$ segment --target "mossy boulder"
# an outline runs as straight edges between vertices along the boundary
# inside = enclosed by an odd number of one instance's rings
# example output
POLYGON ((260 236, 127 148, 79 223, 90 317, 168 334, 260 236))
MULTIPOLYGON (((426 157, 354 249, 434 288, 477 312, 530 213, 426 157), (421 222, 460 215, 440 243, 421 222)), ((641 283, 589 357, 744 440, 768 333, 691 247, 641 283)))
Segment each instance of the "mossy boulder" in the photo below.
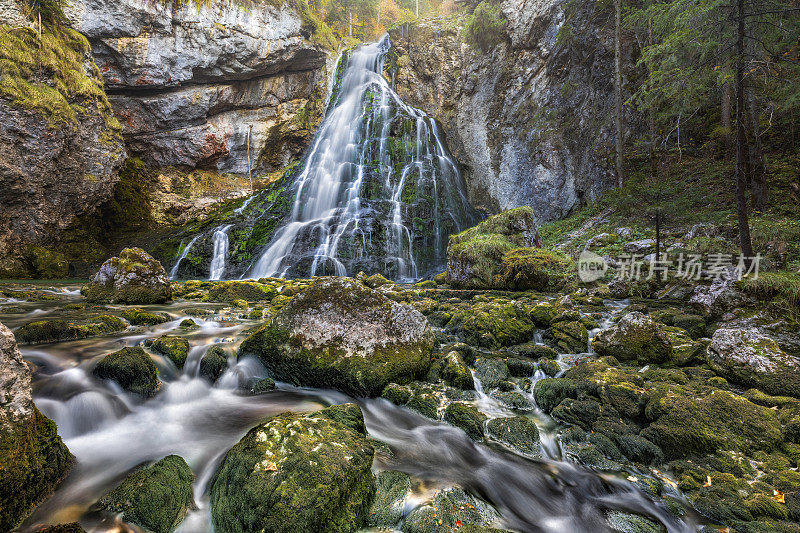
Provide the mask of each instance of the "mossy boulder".
POLYGON ((533 392, 535 401, 540 408, 546 412, 550 412, 565 399, 570 398, 574 399, 577 398, 577 391, 575 382, 573 380, 564 378, 547 378, 538 381, 534 386, 533 392))
POLYGON ((418 382, 414 382, 408 385, 399 385, 393 382, 387 386, 382 393, 381 397, 399 406, 403 406, 431 419, 437 419, 440 402, 440 397, 431 385, 418 382))
POLYGON ((194 506, 192 484, 195 476, 182 457, 171 454, 152 465, 136 471, 126 477, 120 485, 99 500, 99 508, 112 513, 121 513, 124 521, 135 524, 155 533, 168 533, 174 530, 183 520, 190 509, 194 506))
POLYGON ((263 378, 254 382, 251 386, 250 391, 255 394, 259 394, 263 392, 268 392, 276 389, 276 385, 275 381, 270 378, 263 378))
POLYGON ((498 359, 487 357, 477 358, 474 364, 475 370, 475 374, 481 383, 483 387, 486 391, 502 386, 503 382, 509 381, 510 373, 508 366, 502 359, 498 359))
POLYGON ((562 289, 574 275, 573 263, 566 255, 557 251, 539 248, 518 248, 506 252, 503 256, 494 283, 495 288, 514 290, 556 291, 562 289))
POLYGON ((321 278, 280 310, 271 321, 243 342, 239 354, 253 354, 259 357, 275 378, 301 385, 335 388, 347 393, 365 396, 378 396, 390 382, 405 383, 427 374, 430 367, 434 336, 423 315, 408 305, 394 302, 378 292, 348 278, 321 278))
POLYGON ((0 531, 11 531, 43 500, 49 496, 69 471, 75 460, 58 435, 55 423, 46 417, 37 409, 32 400, 31 371, 23 359, 11 331, 0 323, 0 390, 2 394, 0 405, 0 531))
POLYGON ((454 487, 438 491, 434 497, 432 502, 414 509, 404 520, 402 528, 402 533, 447 533, 455 531, 470 531, 476 533, 482 533, 501 532, 490 527, 497 518, 497 513, 487 504, 467 494, 460 488, 454 487))
POLYGON ((92 374, 97 378, 113 380, 125 390, 146 397, 153 397, 159 386, 158 374, 156 366, 147 353, 141 347, 127 347, 106 356, 93 368, 92 374))
POLYGON ((132 325, 143 325, 150 326, 164 323, 170 320, 169 316, 161 313, 152 313, 136 308, 132 308, 126 309, 120 315, 132 325))
POLYGON ((189 342, 183 337, 169 335, 165 335, 155 339, 148 339, 144 344, 151 350, 171 360, 177 368, 182 369, 186 361, 190 347, 189 342))
POLYGON ((677 328, 670 328, 654 320, 648 315, 635 311, 623 316, 616 325, 598 333, 593 340, 592 347, 600 356, 611 356, 622 362, 634 362, 642 365, 651 363, 660 364, 673 364, 682 365, 688 363, 698 353, 702 346, 691 339, 684 331, 677 328))
POLYGON ((453 402, 447 406, 443 416, 444 420, 452 425, 461 429, 473 440, 479 440, 483 438, 484 434, 484 430, 483 425, 487 417, 477 409, 474 405, 464 402, 453 402))
MULTIPOLYGON (((222 346, 218 345, 212 345, 201 358, 199 368, 199 374, 213 382, 215 382, 224 374, 228 367, 228 357, 226 352, 222 346)), ((274 389, 274 380, 272 383, 274 389)))
POLYGON ((459 351, 452 350, 434 363, 428 375, 429 381, 434 381, 440 379, 450 386, 464 390, 475 390, 474 380, 469 368, 463 360, 459 351))
POLYGON ((36 533, 86 533, 82 526, 77 522, 73 522, 71 523, 61 524, 49 526, 36 530, 36 533))
POLYGON ((456 309, 446 327, 447 332, 459 334, 465 342, 471 345, 495 349, 519 344, 530 341, 536 329, 525 308, 521 303, 502 301, 496 301, 480 302, 456 309))
POLYGON ((208 292, 207 300, 213 301, 233 303, 239 301, 249 302, 272 301, 278 294, 277 290, 273 285, 252 281, 235 281, 225 281, 215 282, 208 292))
POLYGON ((118 257, 114 257, 106 261, 88 285, 84 286, 81 292, 91 302, 108 302, 126 304, 149 304, 164 303, 172 299, 172 289, 168 275, 162 264, 140 248, 126 248, 121 251, 118 257))
POLYGON ((754 329, 719 328, 714 334, 707 353, 708 363, 715 372, 729 381, 748 387, 755 387, 769 394, 781 396, 791 396, 800 399, 800 359, 794 357, 785 353, 772 338, 754 329))
POLYGON ((584 353, 588 350, 589 342, 588 332, 586 328, 580 320, 574 321, 561 321, 553 323, 548 333, 547 337, 556 349, 564 353, 584 353))
MULTIPOLYGON (((288 532, 297 531, 353 532, 364 526, 376 489, 371 469, 374 450, 365 435, 330 417, 323 411, 310 414, 282 413, 253 428, 226 454, 210 486, 212 522, 217 533, 242 533, 256 531, 288 532)), ((361 413, 357 406, 349 403, 346 408, 361 413)))
POLYGON ((404 501, 411 491, 410 477, 405 473, 394 471, 381 471, 376 476, 377 491, 374 500, 367 516, 367 525, 374 527, 393 528, 401 521, 404 515, 404 501))
POLYGON ((508 446, 521 454, 533 457, 540 457, 539 433, 536 424, 526 417, 508 417, 504 418, 496 418, 489 421, 487 425, 488 436, 508 446))
POLYGON ((59 319, 35 321, 21 326, 15 333, 19 342, 29 344, 55 342, 79 339, 108 334, 126 329, 125 323, 118 317, 111 315, 99 315, 80 322, 73 322, 59 319))

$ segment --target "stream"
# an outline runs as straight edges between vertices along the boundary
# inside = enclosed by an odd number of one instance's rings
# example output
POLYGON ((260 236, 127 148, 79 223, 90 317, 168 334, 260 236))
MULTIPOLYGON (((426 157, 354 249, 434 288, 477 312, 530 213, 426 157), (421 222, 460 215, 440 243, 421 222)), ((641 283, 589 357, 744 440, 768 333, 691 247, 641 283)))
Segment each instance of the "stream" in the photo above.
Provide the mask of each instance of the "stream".
MULTIPOLYGON (((234 355, 247 330, 258 323, 231 315, 219 305, 203 304, 203 308, 214 308, 218 313, 209 318, 192 318, 201 327, 187 333, 178 326, 198 304, 180 301, 171 305, 142 307, 149 311, 168 313, 173 320, 156 326, 136 327, 112 335, 44 345, 20 346, 24 358, 35 366, 34 395, 38 408, 57 423, 60 435, 77 460, 73 470, 57 490, 24 524, 21 531, 33 531, 41 524, 80 521, 87 531, 140 531, 135 527, 96 512, 90 506, 140 464, 175 453, 183 457, 195 473, 194 495, 197 505, 177 531, 194 533, 212 531, 207 489, 223 456, 250 428, 267 417, 286 411, 310 412, 331 404, 355 401, 361 406, 369 434, 393 449, 391 459, 376 455, 375 468, 403 471, 426 487, 442 488, 457 485, 494 506, 503 518, 500 527, 526 532, 610 532, 606 512, 616 510, 643 515, 663 524, 668 532, 695 531, 696 524, 680 521, 625 478, 629 473, 594 472, 562 457, 556 423, 537 409, 525 412, 541 430, 541 459, 524 457, 498 443, 477 444, 461 430, 427 418, 382 399, 355 399, 335 391, 294 387, 280 382, 277 390, 254 395, 247 391, 253 379, 269 375, 258 361, 246 358, 237 362, 234 355), (153 355, 163 383, 155 397, 145 400, 121 390, 112 382, 102 382, 90 376, 92 368, 105 354, 167 333, 185 336, 192 345, 185 366, 180 372, 168 359, 153 355), (211 345, 220 343, 229 348, 229 365, 225 374, 213 385, 198 375, 199 360, 211 345)), ((12 329, 30 321, 51 315, 67 304, 83 301, 73 286, 55 289, 64 299, 44 302, 5 301, 0 320, 12 329)), ((520 415, 483 393, 478 381, 475 403, 490 418, 520 415)), ((430 490, 408 495, 407 511, 431 498, 430 490)), ((609 315, 622 305, 610 304, 609 315)), ((544 377, 538 370, 532 381, 544 377)), ((522 391, 532 401, 531 391, 522 391)))

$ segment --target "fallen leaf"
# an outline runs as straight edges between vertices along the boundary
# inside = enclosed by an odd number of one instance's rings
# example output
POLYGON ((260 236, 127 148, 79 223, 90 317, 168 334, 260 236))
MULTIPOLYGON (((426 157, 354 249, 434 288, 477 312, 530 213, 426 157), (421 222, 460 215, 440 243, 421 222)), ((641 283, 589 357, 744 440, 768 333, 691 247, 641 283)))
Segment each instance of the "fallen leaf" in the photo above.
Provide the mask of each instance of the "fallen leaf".
POLYGON ((459 528, 463 526, 463 525, 462 521, 458 520, 456 522, 456 527, 459 528))
POLYGON ((785 499, 784 495, 781 491, 775 490, 774 491, 774 498, 778 503, 785 504, 785 499))
POLYGON ((703 487, 709 487, 713 484, 712 483, 710 475, 707 475, 707 478, 706 483, 704 483, 703 487))

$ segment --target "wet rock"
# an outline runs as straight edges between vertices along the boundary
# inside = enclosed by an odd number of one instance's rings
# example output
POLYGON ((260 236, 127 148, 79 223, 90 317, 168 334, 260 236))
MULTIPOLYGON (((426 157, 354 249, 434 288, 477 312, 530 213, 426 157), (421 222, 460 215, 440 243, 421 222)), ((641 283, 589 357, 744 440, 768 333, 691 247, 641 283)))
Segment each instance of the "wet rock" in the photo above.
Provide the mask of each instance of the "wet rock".
POLYGON ((157 369, 150 357, 141 347, 127 347, 106 356, 96 365, 92 372, 94 376, 100 379, 109 379, 115 381, 125 390, 146 397, 152 397, 158 389, 159 383, 157 369))
POLYGON ((532 457, 540 457, 539 433, 536 424, 529 419, 524 417, 510 417, 506 418, 498 418, 490 420, 487 425, 488 435, 497 440, 507 445, 519 453, 532 457))
POLYGON ((585 353, 588 349, 589 341, 588 332, 585 326, 579 321, 560 321, 551 326, 548 337, 557 349, 563 353, 585 353))
POLYGON ((376 483, 377 489, 375 497, 367 516, 367 525, 374 527, 393 528, 399 524, 404 515, 404 502, 411 489, 410 479, 407 474, 395 471, 381 471, 376 476, 376 483))
POLYGON ((86 533, 82 526, 77 522, 73 522, 71 523, 55 525, 46 527, 36 530, 36 533, 86 533))
POLYGON ((280 310, 272 321, 244 341, 239 351, 240 355, 251 353, 257 355, 276 378, 303 385, 330 387, 355 395, 378 396, 390 382, 406 383, 418 376, 424 376, 430 368, 434 337, 423 315, 408 305, 393 302, 378 292, 347 278, 322 278, 304 292, 296 296, 280 310))
POLYGON ((270 301, 274 299, 278 294, 277 290, 272 285, 259 283, 254 281, 238 281, 234 280, 217 282, 209 289, 208 296, 209 301, 229 302, 233 303, 239 300, 247 302, 270 301))
POLYGON ((539 407, 546 412, 550 412, 565 399, 569 398, 573 399, 577 397, 577 391, 574 381, 570 379, 560 378, 548 378, 538 381, 534 386, 533 392, 536 403, 539 407))
POLYGON ((440 402, 439 394, 429 386, 415 381, 414 383, 404 386, 392 383, 387 386, 382 392, 381 397, 397 405, 406 407, 415 411, 431 419, 437 419, 440 402))
POLYGON ((45 498, 49 496, 71 468, 74 458, 58 436, 55 423, 40 413, 33 403, 31 385, 31 371, 18 350, 14 336, 5 325, 0 324, 0 466, 0 531, 11 531, 45 498))
POLYGON ((556 309, 552 304, 544 302, 540 302, 529 309, 529 316, 536 326, 541 327, 546 327, 550 326, 551 322, 556 315, 557 314, 556 309))
POLYGON ((491 396, 507 407, 514 409, 518 409, 523 410, 532 408, 532 405, 524 395, 517 391, 492 391, 491 396))
MULTIPOLYGON (((214 345, 209 348, 200 360, 199 370, 199 374, 214 383, 224 374, 228 367, 228 355, 222 346, 218 345, 214 345)), ((260 386, 258 391, 256 391, 256 385, 254 384, 252 392, 261 392, 264 385, 260 386)), ((270 380, 274 390, 274 381, 270 380)))
POLYGON ((487 417, 477 409, 474 405, 464 402, 452 402, 444 411, 443 419, 452 425, 464 430, 469 437, 474 440, 479 440, 483 438, 484 434, 484 430, 483 425, 487 417))
POLYGON ((742 329, 720 328, 714 333, 707 355, 708 363, 715 372, 730 381, 749 387, 755 387, 769 394, 791 396, 800 399, 800 360, 783 352, 773 339, 755 329, 742 329))
POLYGON ((487 391, 501 386, 502 382, 506 381, 510 378, 510 373, 506 363, 502 360, 485 357, 481 357, 475 361, 475 366, 476 376, 482 384, 485 391, 487 391))
POLYGON ((648 315, 638 312, 632 312, 623 316, 617 324, 606 330, 598 333, 593 340, 592 346, 596 352, 602 356, 612 356, 621 361, 637 362, 641 364, 653 363, 662 364, 670 362, 681 365, 690 361, 700 351, 701 345, 696 343, 681 330, 677 328, 670 328, 656 322, 648 315))
POLYGON ((285 531, 290 525, 293 530, 312 531, 325 523, 327 531, 354 532, 364 525, 376 488, 371 470, 373 450, 365 435, 326 416, 325 410, 307 415, 284 413, 256 426, 226 454, 210 487, 212 519, 215 531, 222 533, 249 531, 285 531))
POLYGON ((438 491, 431 503, 417 508, 406 517, 402 527, 402 533, 446 533, 461 529, 483 533, 488 533, 500 530, 494 530, 489 527, 497 516, 496 512, 486 504, 467 494, 461 488, 452 488, 438 491))
POLYGON ((270 378, 264 378, 255 382, 251 387, 251 392, 255 394, 271 391, 276 389, 276 385, 275 381, 270 378))
POLYGON ((537 364, 537 368, 542 371, 546 375, 550 377, 555 377, 563 370, 557 361, 550 359, 541 359, 537 364))
POLYGON ((434 363, 429 374, 429 381, 438 379, 442 379, 445 383, 456 388, 466 390, 475 390, 474 380, 469 368, 463 360, 459 351, 448 351, 446 355, 434 363))
POLYGON ((168 321, 171 319, 163 313, 153 313, 134 308, 124 310, 120 315, 132 325, 143 325, 150 326, 160 324, 168 321))
POLYGON ((108 315, 100 315, 91 318, 82 323, 57 319, 36 321, 21 326, 15 333, 20 343, 32 344, 80 339, 111 333, 124 330, 126 326, 124 322, 116 316, 108 315))
POLYGON ((676 315, 672 318, 672 326, 685 330, 694 340, 706 336, 706 323, 704 319, 697 315, 680 313, 676 315))
POLYGON ((126 248, 121 251, 118 257, 114 257, 106 261, 88 285, 84 286, 81 291, 90 302, 109 302, 127 304, 145 304, 164 303, 172 299, 172 290, 168 276, 163 266, 143 250, 136 248, 126 248))
POLYGON ((122 520, 141 526, 155 533, 168 533, 174 530, 183 520, 189 511, 194 506, 192 484, 195 476, 182 457, 171 454, 152 465, 128 475, 120 485, 100 499, 98 503, 100 508, 111 513, 122 513, 122 520))
POLYGON ((458 334, 469 344, 476 346, 495 349, 527 342, 531 339, 535 331, 535 327, 524 307, 520 304, 501 300, 497 301, 479 302, 469 306, 456 309, 446 327, 446 331, 458 334))
POLYGON ((172 361, 178 369, 182 369, 185 363, 190 347, 189 343, 185 338, 177 336, 166 335, 155 339, 148 339, 144 344, 153 351, 161 355, 166 357, 172 361))
POLYGON ((551 347, 530 342, 524 344, 513 346, 508 350, 522 357, 533 359, 547 358, 545 359, 556 359, 559 353, 551 347))
POLYGON ((188 318, 181 321, 179 325, 179 329, 186 332, 195 330, 199 329, 199 325, 191 318, 188 318))

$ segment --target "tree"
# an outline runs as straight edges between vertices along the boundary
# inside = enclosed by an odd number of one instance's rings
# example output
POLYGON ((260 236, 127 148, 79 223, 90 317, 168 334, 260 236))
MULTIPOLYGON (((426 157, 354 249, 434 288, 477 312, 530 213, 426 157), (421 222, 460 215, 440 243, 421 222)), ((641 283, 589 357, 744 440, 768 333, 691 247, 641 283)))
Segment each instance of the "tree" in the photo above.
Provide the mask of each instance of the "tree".
POLYGON ((623 151, 624 147, 623 114, 622 60, 622 0, 614 0, 615 14, 615 108, 614 116, 615 126, 615 150, 616 170, 618 187, 622 187, 624 180, 624 156, 623 151))

